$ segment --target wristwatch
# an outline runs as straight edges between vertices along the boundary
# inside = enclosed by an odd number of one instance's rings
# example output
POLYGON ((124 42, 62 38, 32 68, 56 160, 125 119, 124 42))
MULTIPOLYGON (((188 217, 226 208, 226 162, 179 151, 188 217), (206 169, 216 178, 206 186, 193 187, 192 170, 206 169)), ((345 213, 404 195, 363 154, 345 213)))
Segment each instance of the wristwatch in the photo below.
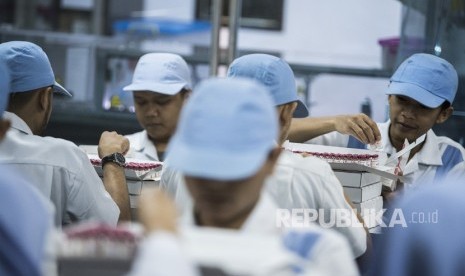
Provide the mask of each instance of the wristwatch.
POLYGON ((112 154, 106 156, 101 159, 101 166, 103 170, 104 165, 110 162, 116 163, 118 165, 122 167, 125 165, 125 159, 124 155, 118 152, 116 152, 112 154))

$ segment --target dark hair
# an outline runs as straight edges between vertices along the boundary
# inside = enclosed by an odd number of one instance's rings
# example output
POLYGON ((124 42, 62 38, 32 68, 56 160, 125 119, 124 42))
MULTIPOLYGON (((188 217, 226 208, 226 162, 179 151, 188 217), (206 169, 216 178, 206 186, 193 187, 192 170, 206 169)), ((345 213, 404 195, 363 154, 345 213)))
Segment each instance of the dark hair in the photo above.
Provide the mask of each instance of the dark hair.
POLYGON ((10 94, 9 96, 8 111, 12 111, 16 109, 20 109, 28 103, 33 97, 35 93, 36 92, 40 91, 48 87, 50 86, 46 87, 44 87, 27 91, 21 92, 15 92, 10 94))
POLYGON ((191 89, 183 88, 179 91, 178 95, 179 94, 183 97, 187 96, 185 95, 189 96, 189 93, 193 91, 191 89))
POLYGON ((183 88, 178 92, 181 93, 187 93, 192 91, 192 90, 187 88, 183 88))
POLYGON ((450 107, 451 105, 451 103, 450 102, 446 100, 446 102, 445 100, 441 106, 440 106, 442 110, 444 110, 450 107))

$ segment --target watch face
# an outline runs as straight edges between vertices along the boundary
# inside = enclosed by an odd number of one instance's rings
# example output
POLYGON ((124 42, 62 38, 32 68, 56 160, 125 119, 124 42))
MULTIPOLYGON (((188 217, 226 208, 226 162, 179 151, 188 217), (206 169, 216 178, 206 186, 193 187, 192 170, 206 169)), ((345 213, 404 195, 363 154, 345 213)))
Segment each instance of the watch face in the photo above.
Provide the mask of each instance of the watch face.
POLYGON ((113 162, 123 167, 125 164, 125 158, 123 154, 117 152, 112 154, 111 154, 102 158, 102 162, 101 163, 102 167, 109 162, 113 162))
POLYGON ((125 164, 125 158, 122 154, 118 153, 115 153, 115 161, 120 164, 123 165, 125 164))

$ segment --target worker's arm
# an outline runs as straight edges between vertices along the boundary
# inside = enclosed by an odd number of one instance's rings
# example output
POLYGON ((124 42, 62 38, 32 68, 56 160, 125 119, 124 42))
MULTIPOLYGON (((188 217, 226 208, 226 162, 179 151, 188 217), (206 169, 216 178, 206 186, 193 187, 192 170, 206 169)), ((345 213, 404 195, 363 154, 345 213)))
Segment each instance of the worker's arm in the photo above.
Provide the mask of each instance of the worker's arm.
MULTIPOLYGON (((124 170, 124 168, 113 162, 107 162, 103 168, 103 181, 105 188, 120 209, 119 221, 127 221, 131 220, 129 197, 127 185, 124 170)), ((123 136, 118 134, 115 132, 108 132, 106 131, 102 133, 99 143, 98 150, 99 158, 118 152, 124 154, 126 154, 129 149, 129 140, 123 136)))
POLYGON ((289 135, 289 140, 292 142, 302 143, 324 134, 331 132, 336 131, 342 134, 352 135, 353 136, 365 144, 373 144, 381 139, 381 134, 375 122, 365 114, 358 114, 354 115, 343 115, 324 117, 312 118, 310 117, 298 119, 293 119, 291 125, 289 135))

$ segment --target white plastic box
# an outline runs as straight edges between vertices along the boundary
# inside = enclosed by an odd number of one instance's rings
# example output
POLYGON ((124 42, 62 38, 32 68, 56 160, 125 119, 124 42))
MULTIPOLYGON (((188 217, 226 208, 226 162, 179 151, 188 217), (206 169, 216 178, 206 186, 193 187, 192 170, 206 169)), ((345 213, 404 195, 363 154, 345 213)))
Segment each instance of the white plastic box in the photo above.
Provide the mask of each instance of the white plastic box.
POLYGON ((352 202, 357 203, 363 202, 374 198, 380 196, 382 191, 382 184, 383 183, 380 182, 372 184, 362 187, 343 187, 344 191, 348 197, 349 197, 352 202))
POLYGON ((365 172, 343 171, 334 171, 335 174, 343 186, 348 187, 362 187, 382 181, 381 180, 381 176, 373 173, 365 172))

